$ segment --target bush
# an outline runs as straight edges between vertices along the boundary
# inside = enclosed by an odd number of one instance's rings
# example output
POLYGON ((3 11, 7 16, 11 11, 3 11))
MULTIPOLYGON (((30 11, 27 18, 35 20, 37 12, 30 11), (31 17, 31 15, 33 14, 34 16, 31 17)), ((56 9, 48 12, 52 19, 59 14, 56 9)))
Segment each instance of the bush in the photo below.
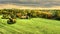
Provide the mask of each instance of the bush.
POLYGON ((9 19, 10 16, 6 14, 1 17, 3 19, 9 19))
POLYGON ((28 19, 30 17, 28 16, 21 16, 21 19, 28 19))
POLYGON ((9 24, 13 24, 16 23, 16 20, 14 19, 9 18, 11 19, 7 20, 8 25, 9 24))

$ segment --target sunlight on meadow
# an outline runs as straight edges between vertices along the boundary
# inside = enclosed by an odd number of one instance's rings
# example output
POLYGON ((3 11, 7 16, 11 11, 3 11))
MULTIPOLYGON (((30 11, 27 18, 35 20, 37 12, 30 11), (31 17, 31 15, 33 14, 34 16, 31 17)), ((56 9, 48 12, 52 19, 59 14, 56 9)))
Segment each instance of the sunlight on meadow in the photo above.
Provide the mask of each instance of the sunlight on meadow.
POLYGON ((60 0, 0 0, 0 34, 60 34, 60 0))

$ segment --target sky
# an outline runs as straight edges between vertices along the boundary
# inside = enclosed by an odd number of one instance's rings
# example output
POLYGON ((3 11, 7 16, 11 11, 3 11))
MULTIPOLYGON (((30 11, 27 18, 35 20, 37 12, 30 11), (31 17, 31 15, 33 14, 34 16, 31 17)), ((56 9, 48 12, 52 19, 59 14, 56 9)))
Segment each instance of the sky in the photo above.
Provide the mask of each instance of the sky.
POLYGON ((19 5, 30 6, 36 6, 39 7, 37 6, 42 7, 51 7, 56 6, 60 6, 60 0, 0 0, 0 4, 12 4, 17 5, 21 6, 19 5))

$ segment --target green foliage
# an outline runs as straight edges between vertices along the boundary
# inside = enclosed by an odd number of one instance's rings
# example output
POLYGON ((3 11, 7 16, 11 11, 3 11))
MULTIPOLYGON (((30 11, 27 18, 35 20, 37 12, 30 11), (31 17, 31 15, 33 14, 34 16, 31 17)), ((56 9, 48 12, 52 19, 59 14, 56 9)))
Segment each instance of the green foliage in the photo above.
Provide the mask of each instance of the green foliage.
POLYGON ((9 19, 10 17, 10 16, 6 14, 1 17, 3 19, 9 19))
MULTIPOLYGON (((39 17, 44 18, 49 18, 56 19, 60 19, 60 10, 36 10, 24 9, 1 9, 0 12, 1 15, 4 14, 10 15, 10 17, 13 13, 14 15, 13 16, 16 16, 18 14, 16 13, 21 13, 21 16, 19 16, 19 17, 23 16, 28 16, 32 18, 34 17, 34 18, 38 17, 41 18, 39 17)), ((18 18, 18 17, 17 17, 17 18, 18 18)))

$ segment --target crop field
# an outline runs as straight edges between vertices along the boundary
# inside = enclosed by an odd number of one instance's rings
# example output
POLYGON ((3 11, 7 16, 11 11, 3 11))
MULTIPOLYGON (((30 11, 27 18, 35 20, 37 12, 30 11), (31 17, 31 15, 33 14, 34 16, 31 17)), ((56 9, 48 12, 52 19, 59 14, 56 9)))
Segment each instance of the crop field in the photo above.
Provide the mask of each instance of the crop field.
POLYGON ((1 19, 1 15, 0 18, 0 34, 60 34, 60 21, 56 20, 53 20, 41 18, 37 18, 25 19, 18 19, 17 17, 16 21, 18 21, 14 24, 7 24, 7 20, 9 19, 1 19))

